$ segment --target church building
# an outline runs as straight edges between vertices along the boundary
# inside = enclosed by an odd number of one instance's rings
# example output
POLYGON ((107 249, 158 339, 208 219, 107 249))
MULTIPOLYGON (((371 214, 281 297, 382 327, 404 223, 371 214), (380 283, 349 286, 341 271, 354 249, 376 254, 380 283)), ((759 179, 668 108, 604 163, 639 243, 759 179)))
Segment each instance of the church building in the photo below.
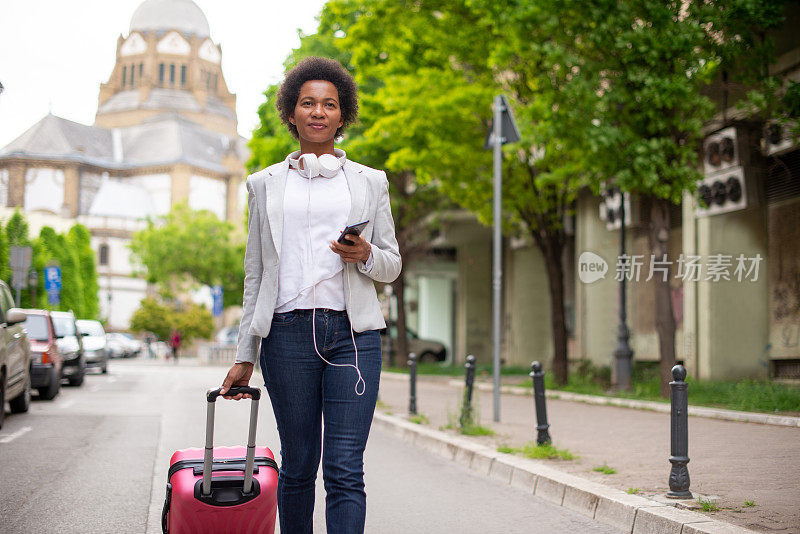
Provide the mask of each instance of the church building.
POLYGON ((60 231, 79 221, 90 229, 93 247, 97 254, 102 314, 112 329, 124 329, 148 289, 145 281, 134 276, 127 246, 133 233, 144 226, 147 218, 165 215, 175 204, 184 203, 193 209, 208 209, 221 219, 239 224, 243 216, 243 182, 248 155, 246 140, 237 133, 236 96, 229 91, 221 68, 222 50, 212 39, 205 13, 191 0, 146 0, 134 11, 127 36, 119 36, 116 47, 116 63, 107 82, 101 84, 94 125, 85 125, 49 114, 0 151, 0 218, 6 219, 16 209, 23 210, 34 231, 46 224, 60 231))

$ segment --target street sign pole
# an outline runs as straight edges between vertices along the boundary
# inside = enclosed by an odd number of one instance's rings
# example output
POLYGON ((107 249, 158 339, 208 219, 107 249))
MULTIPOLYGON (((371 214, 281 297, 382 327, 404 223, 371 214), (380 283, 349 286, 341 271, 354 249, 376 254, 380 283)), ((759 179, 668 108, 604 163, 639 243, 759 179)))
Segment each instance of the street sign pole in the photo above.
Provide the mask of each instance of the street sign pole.
POLYGON ((501 94, 495 97, 493 103, 493 117, 491 129, 487 134, 484 145, 485 150, 493 150, 494 163, 493 170, 493 308, 493 365, 494 387, 493 397, 494 403, 494 422, 500 422, 500 369, 502 281, 502 145, 508 143, 515 143, 521 139, 520 134, 507 99, 501 94))
POLYGON ((502 116, 504 109, 503 98, 499 95, 494 98, 494 119, 493 124, 494 150, 494 192, 493 223, 494 227, 493 246, 493 364, 494 386, 493 396, 494 422, 500 422, 500 351, 501 329, 501 300, 502 278, 502 132, 502 116))
POLYGON ((28 246, 12 246, 10 250, 10 266, 12 270, 12 286, 16 291, 16 306, 20 307, 21 289, 27 287, 29 277, 28 273, 32 263, 32 247, 28 246))

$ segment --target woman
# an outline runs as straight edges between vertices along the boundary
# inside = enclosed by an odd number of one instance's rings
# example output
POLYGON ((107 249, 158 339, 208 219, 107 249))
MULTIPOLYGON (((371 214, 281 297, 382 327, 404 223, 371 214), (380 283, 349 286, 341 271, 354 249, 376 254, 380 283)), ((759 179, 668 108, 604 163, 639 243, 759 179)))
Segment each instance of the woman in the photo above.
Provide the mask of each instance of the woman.
POLYGON ((173 363, 178 364, 178 354, 181 344, 181 337, 179 331, 173 328, 170 338, 169 343, 172 350, 172 355, 173 363))
MULTIPOLYGON (((401 268, 385 173, 348 160, 344 152, 334 148, 334 141, 357 117, 357 87, 351 75, 336 61, 312 56, 302 61, 287 73, 275 102, 282 121, 301 145, 283 161, 251 175, 246 182, 249 194, 249 233, 246 249, 243 309, 236 360, 223 382, 223 395, 231 385, 248 385, 257 354, 280 434, 282 459, 278 487, 278 502, 281 531, 290 534, 312 532, 315 480, 322 450, 323 475, 326 492, 326 517, 328 533, 363 533, 366 507, 363 477, 363 456, 377 398, 381 362, 380 329, 385 327, 373 282, 394 282, 401 268), (339 233, 347 226, 368 220, 360 235, 346 234, 350 244, 338 242, 339 233)), ((225 398, 242 399, 242 394, 225 398)))

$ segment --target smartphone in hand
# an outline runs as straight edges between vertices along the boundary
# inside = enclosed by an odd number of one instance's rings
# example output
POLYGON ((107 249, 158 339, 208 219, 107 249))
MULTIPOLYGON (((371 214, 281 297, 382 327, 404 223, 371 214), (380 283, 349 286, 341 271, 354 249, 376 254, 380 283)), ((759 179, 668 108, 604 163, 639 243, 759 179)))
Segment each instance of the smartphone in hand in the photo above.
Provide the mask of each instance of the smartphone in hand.
POLYGON ((355 244, 351 240, 345 239, 345 236, 349 234, 352 235, 360 235, 363 230, 366 226, 368 224, 369 220, 348 226, 344 229, 337 240, 337 242, 351 246, 355 244))

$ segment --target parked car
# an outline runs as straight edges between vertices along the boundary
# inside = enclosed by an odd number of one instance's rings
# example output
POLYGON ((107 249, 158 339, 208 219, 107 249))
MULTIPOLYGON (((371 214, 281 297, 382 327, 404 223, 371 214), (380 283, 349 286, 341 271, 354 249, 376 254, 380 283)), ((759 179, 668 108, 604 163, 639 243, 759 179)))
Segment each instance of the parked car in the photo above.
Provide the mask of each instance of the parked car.
POLYGON ((49 311, 40 309, 25 309, 26 319, 24 324, 30 344, 32 360, 32 387, 38 390, 40 398, 50 400, 57 396, 60 390, 63 364, 63 357, 56 341, 55 328, 49 311))
POLYGON ((106 342, 106 334, 101 322, 94 320, 76 320, 77 329, 82 338, 86 363, 87 367, 92 367, 99 368, 104 375, 108 372, 108 352, 106 342))
POLYGON ((109 357, 114 358, 128 358, 138 356, 142 350, 142 343, 131 335, 124 333, 106 333, 107 348, 109 352, 109 357))
POLYGON ((13 300, 9 288, 4 282, 0 281, 0 327, 2 334, 0 341, 0 428, 2 427, 5 411, 5 400, 9 399, 9 405, 12 413, 20 413, 28 411, 30 404, 32 383, 31 376, 31 357, 29 343, 23 325, 26 317, 23 311, 14 307, 13 300))
MULTIPOLYGON (((421 339, 412 329, 406 327, 408 343, 408 349, 409 353, 414 352, 418 357, 418 362, 441 362, 446 360, 446 348, 442 343, 434 340, 421 339)), ((381 333, 382 349, 384 360, 388 360, 389 341, 387 335, 387 329, 382 329, 381 333)), ((391 325, 391 329, 392 337, 391 342, 393 347, 397 348, 397 329, 395 325, 391 325)))
POLYGON ((84 380, 86 367, 82 338, 78 333, 74 315, 72 311, 51 311, 51 316, 55 331, 57 345, 64 358, 62 370, 62 377, 67 378, 70 386, 81 386, 84 380))

